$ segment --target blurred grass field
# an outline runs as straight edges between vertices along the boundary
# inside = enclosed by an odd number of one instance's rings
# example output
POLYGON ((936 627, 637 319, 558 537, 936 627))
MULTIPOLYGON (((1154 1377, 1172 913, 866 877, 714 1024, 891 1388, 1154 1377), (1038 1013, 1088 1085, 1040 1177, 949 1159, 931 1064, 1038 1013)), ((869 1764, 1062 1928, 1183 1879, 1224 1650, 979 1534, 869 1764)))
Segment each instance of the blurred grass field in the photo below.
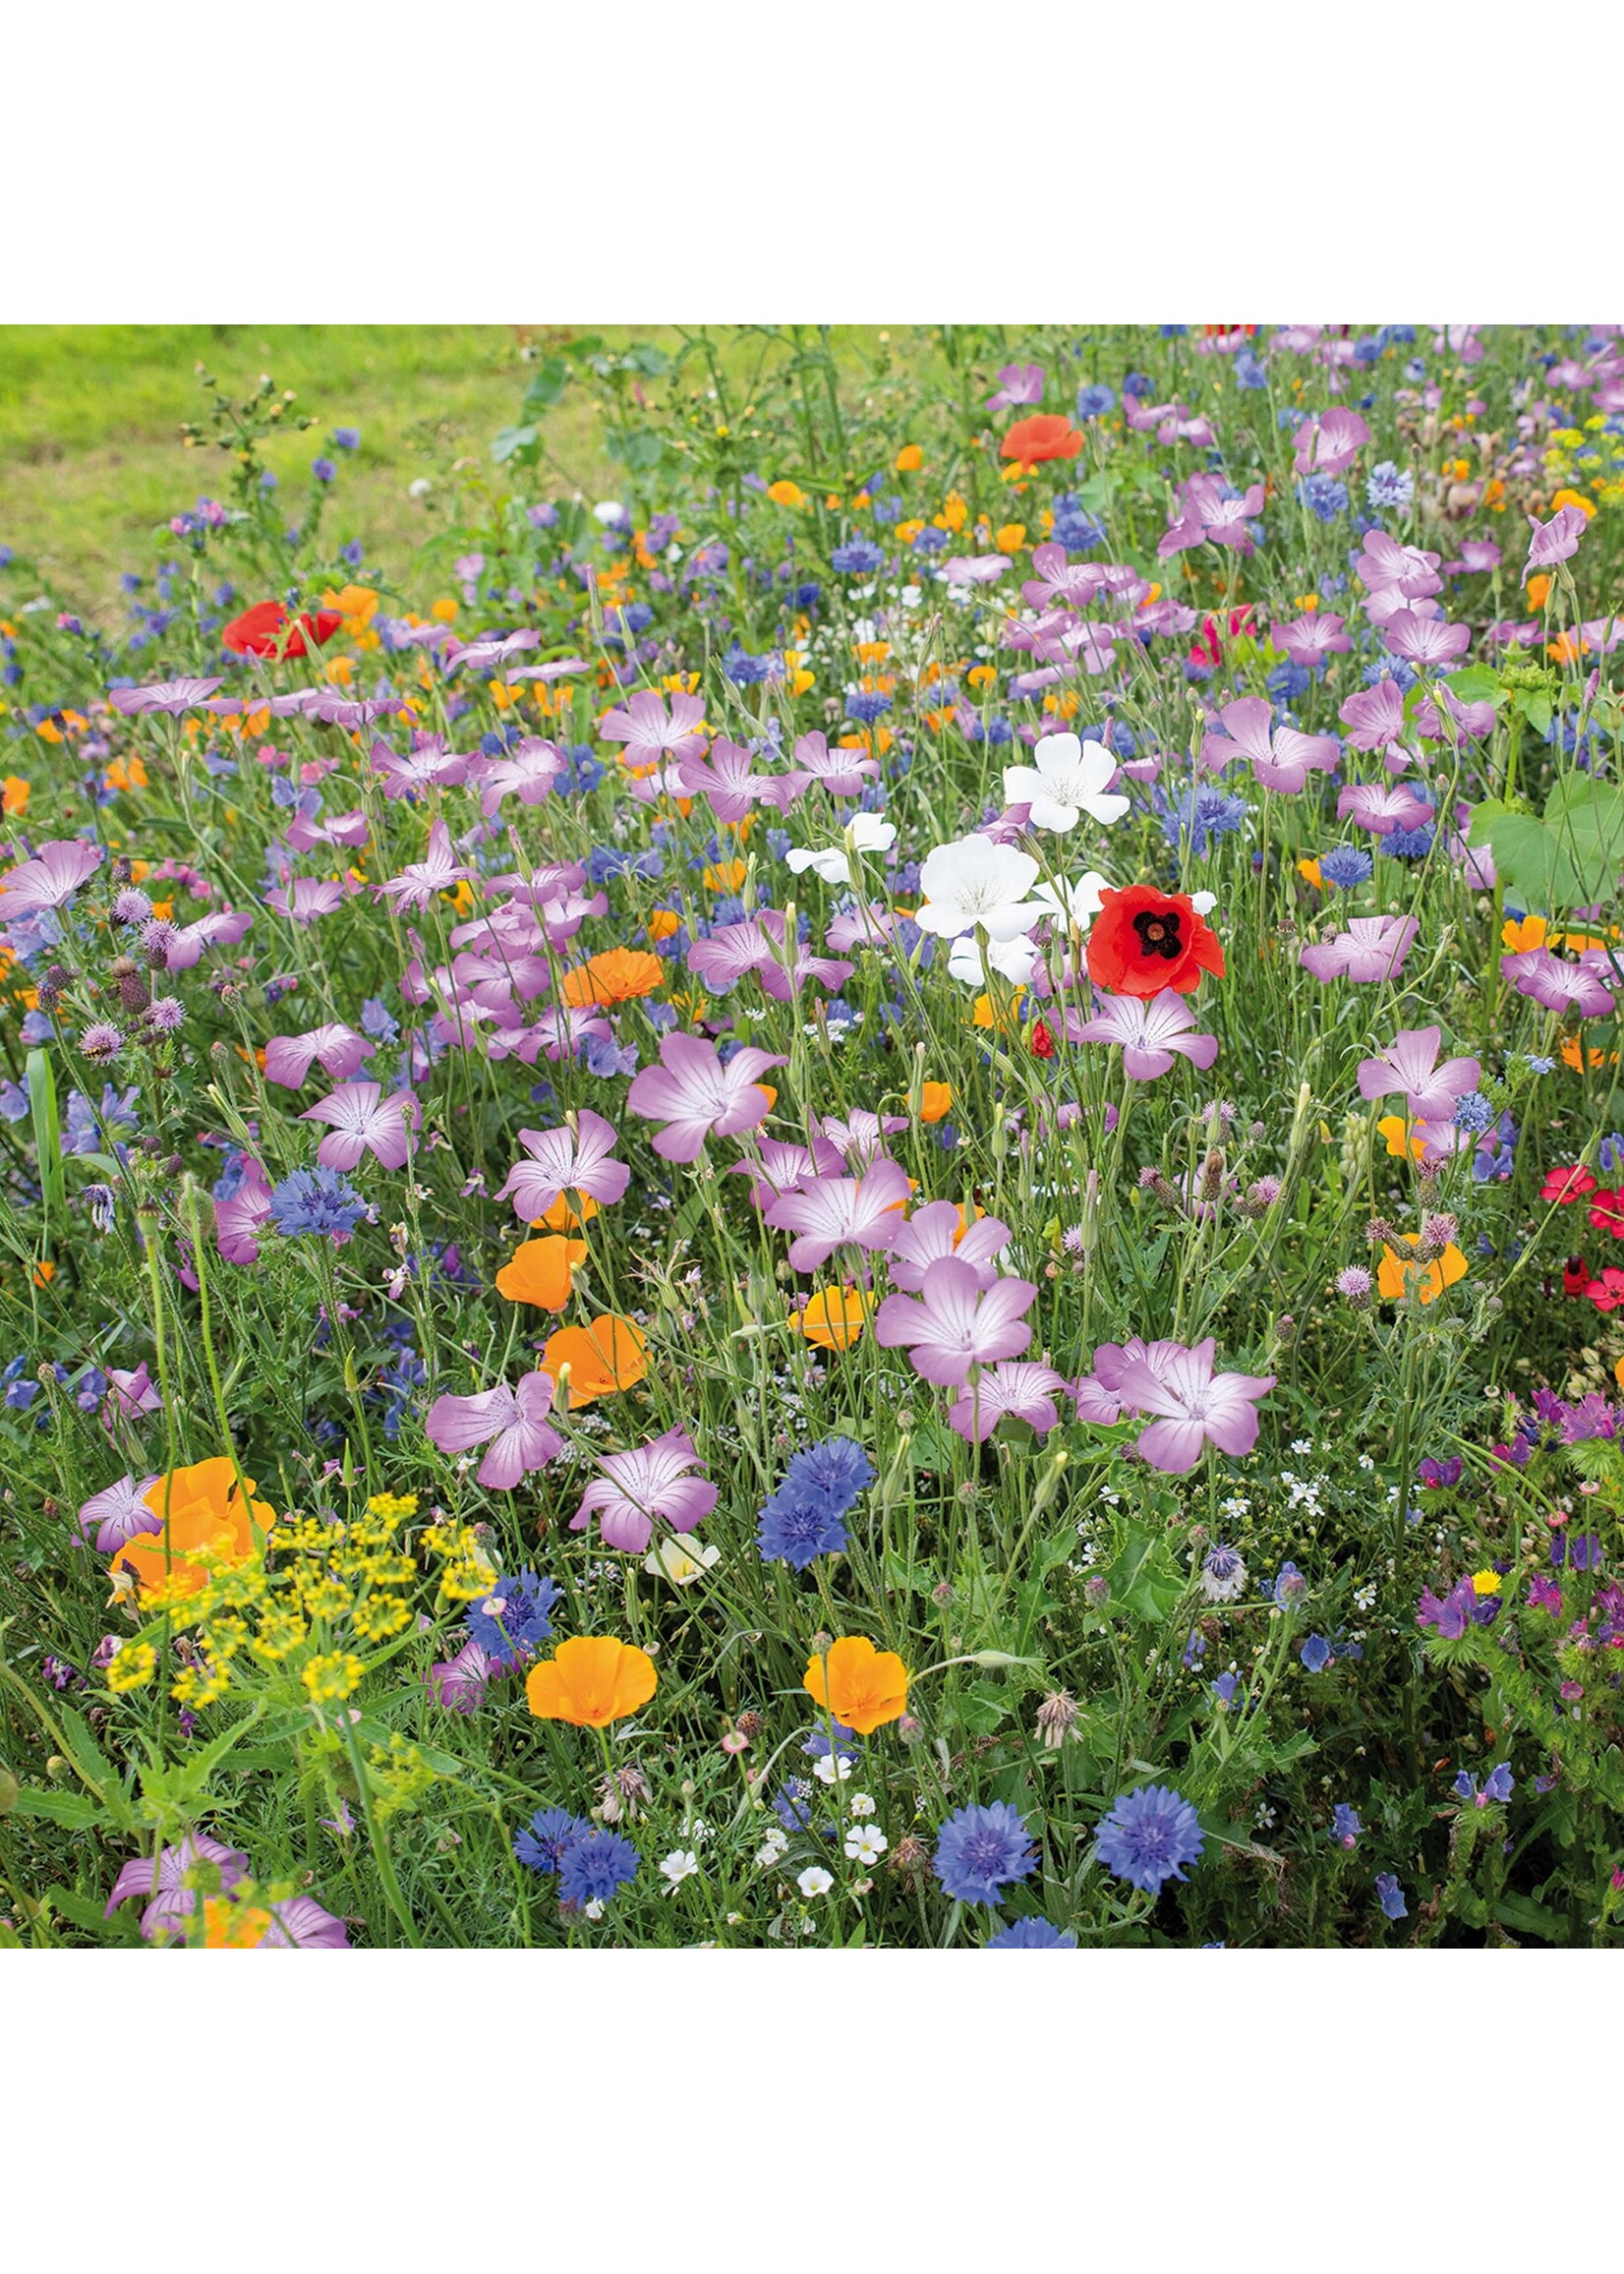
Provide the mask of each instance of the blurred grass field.
MULTIPOLYGON (((152 529, 222 486, 217 453, 181 447, 180 424, 202 417, 205 398, 195 370, 200 361, 219 380, 220 393, 241 398, 268 371, 318 425, 273 440, 263 455, 273 471, 301 482, 335 427, 359 428, 363 448, 345 459, 331 525, 340 542, 359 536, 384 573, 401 566, 428 530, 424 507, 407 494, 412 480, 462 454, 488 463, 491 437, 517 419, 526 381, 525 347, 544 351, 577 326, 190 325, 0 327, 0 542, 36 565, 42 579, 110 629, 120 618, 119 573, 148 561, 152 529)), ((570 389, 546 421, 551 469, 562 489, 609 496, 617 478, 600 443, 596 409, 581 389, 570 389)), ((636 340, 676 348, 676 332, 653 325, 593 327, 612 346, 636 340)), ((842 326, 835 343, 852 357, 865 334, 842 326)), ((747 353, 735 342, 726 350, 729 363, 747 353)))

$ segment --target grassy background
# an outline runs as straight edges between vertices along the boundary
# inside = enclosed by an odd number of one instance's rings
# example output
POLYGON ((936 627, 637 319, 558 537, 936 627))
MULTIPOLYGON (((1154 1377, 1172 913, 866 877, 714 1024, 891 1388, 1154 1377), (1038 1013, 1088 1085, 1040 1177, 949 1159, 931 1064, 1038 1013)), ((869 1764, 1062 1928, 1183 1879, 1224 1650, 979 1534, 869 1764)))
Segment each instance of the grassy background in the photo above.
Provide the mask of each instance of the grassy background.
MULTIPOLYGON (((316 416, 316 428, 272 441, 265 461, 299 486, 335 426, 360 428, 363 449, 344 459, 331 528, 340 540, 361 536, 373 560, 398 566, 426 532, 425 510, 406 494, 411 480, 461 454, 487 461, 492 436, 517 420, 528 373, 520 352, 570 336, 562 326, 106 326, 0 327, 0 541, 36 562, 43 577, 109 627, 120 617, 119 572, 148 564, 152 527, 223 487, 217 453, 182 449, 179 425, 201 418, 205 399, 194 368, 201 362, 219 379, 221 394, 243 397, 264 371, 298 393, 297 411, 316 416)), ((599 444, 595 409, 583 391, 572 387, 547 421, 549 449, 560 488, 610 496, 616 479, 599 444)), ((674 348, 677 335, 661 326, 596 327, 611 345, 640 339, 674 348)), ((847 326, 836 338, 850 353, 863 335, 847 326)))

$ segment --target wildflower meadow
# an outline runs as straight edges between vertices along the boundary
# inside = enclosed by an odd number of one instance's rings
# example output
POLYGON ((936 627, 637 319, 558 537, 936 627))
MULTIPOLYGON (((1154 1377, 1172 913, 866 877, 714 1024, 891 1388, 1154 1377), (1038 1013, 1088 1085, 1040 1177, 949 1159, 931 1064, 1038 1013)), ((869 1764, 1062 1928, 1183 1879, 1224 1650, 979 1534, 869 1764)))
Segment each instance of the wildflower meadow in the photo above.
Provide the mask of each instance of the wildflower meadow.
POLYGON ((1250 325, 555 330, 510 348, 505 425, 423 449, 381 550, 350 500, 370 452, 365 417, 248 366, 200 370, 162 521, 116 590, 66 589, 35 554, 0 545, 0 1942, 12 1948, 929 1949, 1612 1947, 1624 1940, 1624 326, 1250 325))

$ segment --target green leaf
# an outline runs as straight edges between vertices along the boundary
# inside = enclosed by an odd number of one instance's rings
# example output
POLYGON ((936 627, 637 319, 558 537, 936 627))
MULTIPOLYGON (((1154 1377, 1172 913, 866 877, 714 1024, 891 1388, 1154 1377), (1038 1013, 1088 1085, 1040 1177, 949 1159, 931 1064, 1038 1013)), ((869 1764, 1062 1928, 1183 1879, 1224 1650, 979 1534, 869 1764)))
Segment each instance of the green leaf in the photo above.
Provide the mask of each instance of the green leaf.
POLYGON ((16 1815, 48 1821, 70 1831, 81 1832, 104 1822, 104 1813, 97 1802, 88 1794, 24 1785, 20 1787, 12 1811, 16 1815))
POLYGON ((1519 689, 1513 695, 1514 706, 1528 721, 1541 737, 1547 734, 1551 724, 1552 710, 1551 696, 1544 692, 1535 692, 1519 689))
POLYGON ((649 472, 659 465, 665 454, 666 445, 662 436, 650 429, 623 428, 610 431, 606 437, 606 446, 609 455, 633 472, 649 472))
POLYGON ((523 463, 534 459, 540 432, 534 424, 501 429, 493 440, 491 453, 493 460, 499 464, 513 459, 523 463))
POLYGON ((1504 884, 1528 905, 1550 912, 1611 901, 1624 865, 1624 793, 1617 785, 1574 772, 1563 777, 1552 789, 1542 818, 1488 800, 1474 812, 1470 843, 1489 845, 1504 884))
POLYGON ((26 1072, 44 1210, 44 1237, 48 1241, 54 1228, 58 1238, 66 1235, 66 1194, 55 1079, 50 1054, 41 1047, 29 1051, 26 1072))
POLYGON ((1127 1542, 1107 1573, 1111 1585, 1113 1601, 1140 1617, 1161 1621, 1169 1616, 1184 1594, 1184 1581, 1173 1563, 1167 1542, 1135 1523, 1129 1523, 1127 1542))
POLYGON ((42 1903, 80 1928, 105 1936, 113 1932, 112 1923, 105 1918, 102 1904, 64 1888, 52 1887, 43 1892, 42 1903))
POLYGON ((542 359, 536 367, 523 399, 522 410, 526 416, 551 408, 559 400, 567 385, 571 375, 568 365, 560 358, 551 356, 542 359))
POLYGON ((1529 1897, 1508 1894, 1495 1902, 1493 1912, 1495 1918, 1514 1932, 1533 1936, 1547 1943, 1564 1945, 1569 1939, 1568 1921, 1564 1916, 1529 1897))
POLYGON ((1506 692, 1492 667, 1478 662, 1448 676, 1448 691, 1463 703, 1488 701, 1499 707, 1506 699, 1506 692))

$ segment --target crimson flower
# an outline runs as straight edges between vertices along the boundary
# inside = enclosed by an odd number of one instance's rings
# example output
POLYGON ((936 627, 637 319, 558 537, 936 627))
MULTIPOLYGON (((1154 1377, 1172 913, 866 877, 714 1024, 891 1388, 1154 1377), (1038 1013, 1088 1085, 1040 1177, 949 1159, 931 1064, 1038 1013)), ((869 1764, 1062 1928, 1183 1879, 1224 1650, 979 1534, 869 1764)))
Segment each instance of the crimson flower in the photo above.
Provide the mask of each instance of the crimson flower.
POLYGON ((250 608, 225 627, 221 636, 226 649, 239 654, 285 660, 299 659, 308 653, 308 644, 323 647, 338 629, 343 619, 338 612, 320 610, 314 616, 305 612, 289 628, 288 612, 283 603, 268 599, 250 608))
POLYGON ((1169 896, 1150 886, 1136 885, 1124 890, 1102 889, 1102 905, 1087 939, 1087 968, 1096 986, 1112 994, 1151 998, 1166 990, 1181 994, 1194 993, 1204 969, 1222 978, 1225 971, 1224 955, 1216 934, 1186 895, 1169 896))

